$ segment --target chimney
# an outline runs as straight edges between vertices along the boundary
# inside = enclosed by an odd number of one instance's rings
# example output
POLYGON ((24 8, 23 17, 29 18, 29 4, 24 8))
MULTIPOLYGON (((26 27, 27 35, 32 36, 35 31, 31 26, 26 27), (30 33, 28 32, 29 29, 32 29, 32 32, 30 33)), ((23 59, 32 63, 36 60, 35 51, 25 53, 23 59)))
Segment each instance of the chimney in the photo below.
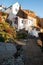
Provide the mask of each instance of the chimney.
POLYGON ((19 8, 21 11, 22 7, 21 4, 19 8))

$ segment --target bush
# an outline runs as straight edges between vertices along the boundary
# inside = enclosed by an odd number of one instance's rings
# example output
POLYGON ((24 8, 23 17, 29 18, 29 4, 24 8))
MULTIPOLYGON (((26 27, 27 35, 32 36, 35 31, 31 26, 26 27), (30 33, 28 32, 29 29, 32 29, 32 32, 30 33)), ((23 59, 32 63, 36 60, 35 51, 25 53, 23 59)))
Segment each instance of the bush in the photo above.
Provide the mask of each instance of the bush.
POLYGON ((4 37, 0 36, 0 42, 5 42, 5 41, 4 37))
POLYGON ((17 34, 17 38, 20 39, 26 39, 27 37, 27 32, 25 31, 18 31, 17 34))

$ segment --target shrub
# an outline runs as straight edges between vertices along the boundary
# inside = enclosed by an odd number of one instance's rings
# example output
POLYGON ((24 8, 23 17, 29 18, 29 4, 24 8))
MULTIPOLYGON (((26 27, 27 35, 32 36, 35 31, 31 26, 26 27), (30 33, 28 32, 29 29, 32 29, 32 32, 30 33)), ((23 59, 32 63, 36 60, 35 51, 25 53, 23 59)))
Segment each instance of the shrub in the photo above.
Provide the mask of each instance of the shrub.
POLYGON ((17 34, 17 38, 20 39, 26 39, 27 35, 27 32, 25 31, 18 31, 17 34))
POLYGON ((0 36, 0 42, 5 42, 5 41, 4 37, 0 36))

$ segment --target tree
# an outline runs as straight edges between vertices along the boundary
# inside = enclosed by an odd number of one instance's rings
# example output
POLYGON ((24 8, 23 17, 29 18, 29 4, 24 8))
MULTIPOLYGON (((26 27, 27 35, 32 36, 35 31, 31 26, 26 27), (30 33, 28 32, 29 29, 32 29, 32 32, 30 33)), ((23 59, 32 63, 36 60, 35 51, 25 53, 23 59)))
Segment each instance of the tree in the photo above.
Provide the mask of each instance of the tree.
POLYGON ((41 18, 37 16, 36 17, 37 21, 37 25, 41 28, 43 28, 43 18, 41 18))

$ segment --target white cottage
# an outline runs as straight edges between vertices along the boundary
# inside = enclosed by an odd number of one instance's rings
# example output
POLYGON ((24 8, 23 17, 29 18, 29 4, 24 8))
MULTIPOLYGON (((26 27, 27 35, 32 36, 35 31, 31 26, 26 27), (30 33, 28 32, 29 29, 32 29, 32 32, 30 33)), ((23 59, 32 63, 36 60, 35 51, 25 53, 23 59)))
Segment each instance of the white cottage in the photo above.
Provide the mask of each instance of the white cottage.
POLYGON ((8 19, 12 21, 12 26, 14 27, 15 25, 18 30, 21 29, 25 28, 25 30, 31 30, 31 26, 35 26, 36 25, 36 21, 35 14, 34 12, 29 10, 25 10, 21 9, 21 7, 18 2, 7 8, 7 10, 5 12, 9 13, 9 15, 8 19))
POLYGON ((36 17, 33 11, 32 13, 28 10, 26 10, 20 9, 17 14, 17 15, 19 18, 18 23, 19 21, 19 27, 20 25, 19 29, 21 29, 25 28, 25 30, 27 30, 32 29, 30 28, 36 26, 37 22, 36 24, 36 17))
POLYGON ((18 11, 20 6, 18 2, 16 2, 16 3, 12 5, 5 10, 5 12, 11 14, 11 13, 15 15, 16 15, 18 11))
POLYGON ((21 27, 21 23, 20 23, 22 19, 18 17, 20 16, 17 16, 17 12, 18 13, 21 6, 20 6, 18 2, 14 4, 9 7, 4 11, 9 14, 9 15, 8 19, 13 22, 12 23, 13 28, 15 25, 17 29, 21 28, 20 25, 21 27), (17 22, 17 23, 16 24, 16 22, 17 22))

